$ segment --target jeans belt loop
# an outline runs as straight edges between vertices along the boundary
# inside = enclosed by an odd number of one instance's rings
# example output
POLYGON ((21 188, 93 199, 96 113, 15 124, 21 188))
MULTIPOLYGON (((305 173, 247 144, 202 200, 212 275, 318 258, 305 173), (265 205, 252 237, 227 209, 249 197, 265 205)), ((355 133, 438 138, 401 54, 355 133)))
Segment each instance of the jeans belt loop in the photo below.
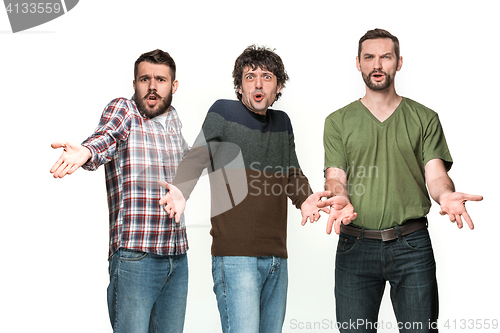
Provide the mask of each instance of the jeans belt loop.
POLYGON ((395 226, 396 231, 399 242, 403 241, 402 240, 402 236, 401 232, 400 227, 398 224, 397 226, 395 226))
POLYGON ((360 236, 359 234, 358 241, 360 245, 363 242, 365 229, 366 228, 362 228, 360 231, 360 236))

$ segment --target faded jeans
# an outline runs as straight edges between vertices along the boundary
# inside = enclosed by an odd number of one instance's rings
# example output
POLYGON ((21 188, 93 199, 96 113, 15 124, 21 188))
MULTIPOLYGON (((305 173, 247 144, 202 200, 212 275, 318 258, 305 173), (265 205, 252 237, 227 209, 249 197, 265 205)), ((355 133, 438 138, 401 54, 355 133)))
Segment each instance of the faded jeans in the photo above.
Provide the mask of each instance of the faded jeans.
POLYGON ((288 281, 287 264, 287 259, 276 257, 245 257, 231 256, 219 257, 213 256, 212 261, 212 269, 214 284, 214 290, 217 299, 223 333, 281 333, 285 315, 288 281))
POLYGON ((109 314, 114 333, 179 333, 183 331, 185 315, 188 283, 188 266, 187 255, 169 256, 163 256, 142 252, 119 249, 110 260, 109 268, 110 274, 110 283, 108 287, 108 306, 109 314))

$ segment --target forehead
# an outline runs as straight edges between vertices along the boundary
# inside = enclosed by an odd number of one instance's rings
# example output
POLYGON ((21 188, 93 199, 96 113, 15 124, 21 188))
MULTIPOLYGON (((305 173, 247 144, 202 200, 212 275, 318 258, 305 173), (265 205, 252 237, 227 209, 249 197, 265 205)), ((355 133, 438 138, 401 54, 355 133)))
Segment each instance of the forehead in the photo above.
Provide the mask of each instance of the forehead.
POLYGON ((380 54, 395 53, 394 46, 394 42, 389 38, 381 38, 377 39, 371 39, 365 40, 362 44, 361 54, 380 54))
POLYGON ((272 73, 271 71, 267 70, 267 68, 260 66, 246 65, 243 69, 243 74, 251 72, 254 73, 272 73))
POLYGON ((164 64, 155 64, 148 62, 145 61, 138 64, 137 73, 138 77, 144 75, 154 75, 158 76, 158 75, 170 78, 171 73, 170 68, 170 67, 164 64))

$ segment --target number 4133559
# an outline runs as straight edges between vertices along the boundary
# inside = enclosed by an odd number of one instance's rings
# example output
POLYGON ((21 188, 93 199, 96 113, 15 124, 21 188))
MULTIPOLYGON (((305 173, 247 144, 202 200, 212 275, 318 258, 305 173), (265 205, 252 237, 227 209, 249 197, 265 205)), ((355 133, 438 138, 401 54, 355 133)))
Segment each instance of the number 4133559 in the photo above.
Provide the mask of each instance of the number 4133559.
POLYGON ((474 330, 486 329, 484 330, 492 329, 496 329, 500 326, 497 319, 464 319, 456 320, 458 319, 450 320, 448 319, 443 325, 444 328, 449 329, 465 329, 469 330, 476 329, 474 330))
POLYGON ((30 14, 41 13, 45 13, 49 14, 53 13, 57 14, 61 12, 62 8, 60 3, 14 3, 16 4, 9 3, 6 8, 6 10, 9 14, 13 13, 18 14, 20 13, 25 14, 32 13, 30 14))

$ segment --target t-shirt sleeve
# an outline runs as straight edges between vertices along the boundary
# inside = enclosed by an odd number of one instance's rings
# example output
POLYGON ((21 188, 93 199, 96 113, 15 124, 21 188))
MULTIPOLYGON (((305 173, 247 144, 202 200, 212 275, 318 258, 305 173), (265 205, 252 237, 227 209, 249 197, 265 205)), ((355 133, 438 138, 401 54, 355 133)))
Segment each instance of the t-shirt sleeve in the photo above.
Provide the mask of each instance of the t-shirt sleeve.
POLYGON ((325 158, 324 171, 330 167, 334 167, 339 168, 346 171, 347 167, 347 162, 344 143, 343 143, 340 129, 331 117, 327 117, 325 121, 323 141, 325 154, 325 158))
POLYGON ((451 169, 453 162, 451 155, 449 151, 443 130, 437 113, 430 121, 424 133, 423 140, 423 161, 425 166, 428 162, 433 159, 442 159, 448 172, 451 169))

